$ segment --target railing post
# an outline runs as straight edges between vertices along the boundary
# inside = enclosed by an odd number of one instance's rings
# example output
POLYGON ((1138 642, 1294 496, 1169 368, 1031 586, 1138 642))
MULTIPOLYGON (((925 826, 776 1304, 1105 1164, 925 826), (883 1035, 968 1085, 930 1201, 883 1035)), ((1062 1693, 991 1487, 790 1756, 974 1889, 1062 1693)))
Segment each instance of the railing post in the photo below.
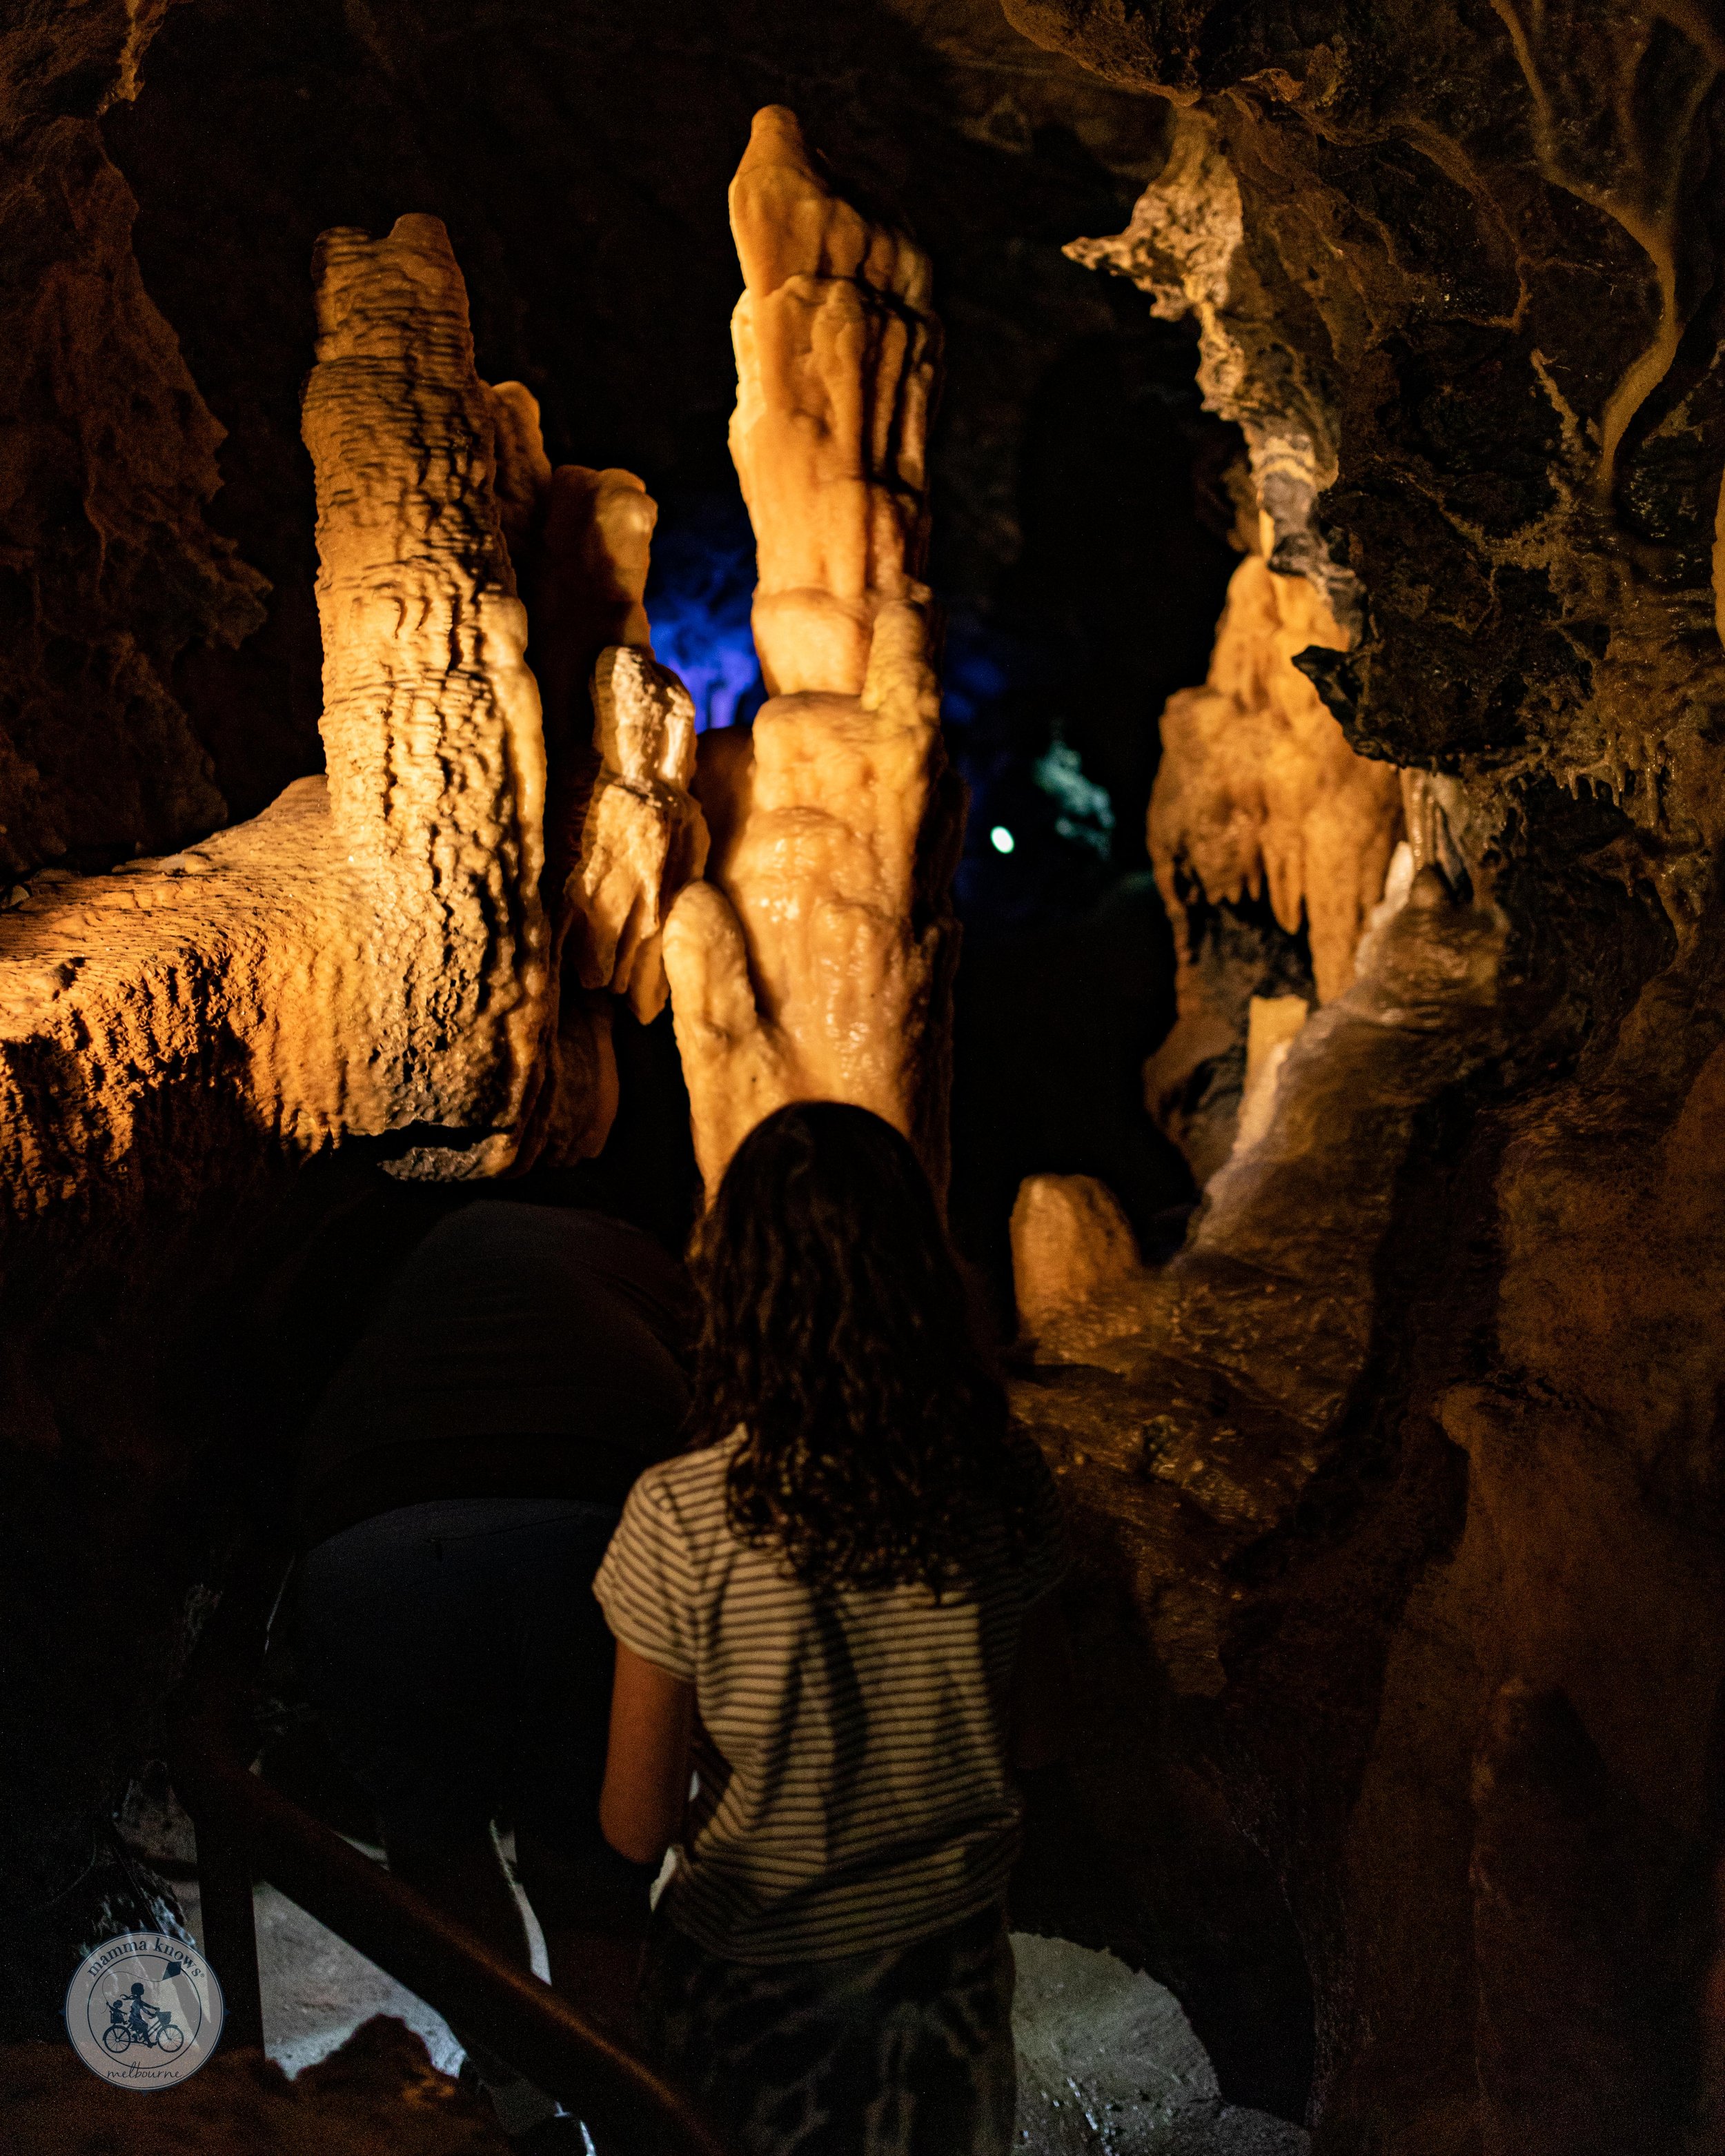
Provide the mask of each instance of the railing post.
POLYGON ((250 1701, 270 1617, 286 1564, 263 1551, 240 1565, 206 1626, 167 1715, 167 1756, 176 1789, 197 1830, 205 1953, 223 1989, 230 2043, 260 2046, 263 2031, 252 1884, 254 1873, 269 1879, 301 1908, 595 2128, 603 2145, 629 2148, 638 2156, 727 2156, 726 2149, 685 2093, 552 1988, 494 1952, 483 1939, 365 1857, 250 1770, 259 1750, 250 1701))
POLYGON ((197 1823, 197 1858, 204 1954, 221 1986, 225 2010, 223 2040, 228 2047, 263 2049, 264 2030, 251 1865, 238 1840, 213 1822, 197 1823))

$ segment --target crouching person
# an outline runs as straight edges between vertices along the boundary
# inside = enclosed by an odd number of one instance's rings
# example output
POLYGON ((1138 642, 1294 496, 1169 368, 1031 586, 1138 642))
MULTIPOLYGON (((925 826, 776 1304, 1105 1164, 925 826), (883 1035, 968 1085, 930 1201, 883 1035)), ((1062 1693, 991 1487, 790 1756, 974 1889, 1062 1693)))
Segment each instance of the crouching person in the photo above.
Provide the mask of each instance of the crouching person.
MULTIPOLYGON (((653 1871, 610 1849, 596 1825, 611 1699, 613 1647, 590 1587, 634 1476, 678 1445, 689 1392, 678 1356, 686 1347, 687 1286, 680 1268, 642 1232, 595 1212, 481 1200, 444 1219, 415 1247, 313 1413, 298 1491, 305 1550, 297 1578, 296 1641, 302 1676, 337 1753, 376 1804, 391 1869, 522 1966, 529 1944, 493 1831, 500 1814, 513 1821, 521 1882, 545 1933, 553 1983, 586 2010, 618 2023, 630 2015, 653 1871)), ((578 2123, 501 2062, 470 2049, 505 2132, 534 2153, 584 2146, 578 2123)))
POLYGON ((688 1451, 646 1472, 631 1494, 594 1589, 618 1644, 609 1750, 599 1817, 614 1847, 642 1865, 681 1841, 649 1937, 640 2010, 649 2048, 747 2156, 1005 2156, 1014 2129, 1013 1966, 1003 1907, 1022 1810, 1011 1770, 1050 1757, 1063 1645, 1052 1609, 1039 1609, 1062 1569, 1056 1495, 1039 1451, 1008 1427, 1004 1399, 980 1351, 932 1193, 908 1145, 888 1124, 858 1108, 821 1102, 780 1110, 740 1147, 701 1234, 696 1268, 705 1304, 688 1451))

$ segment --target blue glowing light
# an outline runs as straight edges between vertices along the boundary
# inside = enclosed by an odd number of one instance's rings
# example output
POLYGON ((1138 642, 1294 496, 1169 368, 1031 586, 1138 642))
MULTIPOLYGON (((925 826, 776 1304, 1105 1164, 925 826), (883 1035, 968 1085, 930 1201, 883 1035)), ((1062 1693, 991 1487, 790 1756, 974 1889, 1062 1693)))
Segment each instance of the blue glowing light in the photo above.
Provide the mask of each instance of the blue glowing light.
POLYGON ((655 534, 646 600, 656 658, 680 675, 695 701, 697 728, 726 727, 752 717, 763 695, 749 618, 756 572, 753 536, 741 501, 711 496, 668 513, 655 534))
POLYGON ((990 841, 996 851, 1004 855, 1009 855, 1014 850, 1015 840, 1011 830, 1003 825, 996 824, 991 829, 989 834, 990 841))

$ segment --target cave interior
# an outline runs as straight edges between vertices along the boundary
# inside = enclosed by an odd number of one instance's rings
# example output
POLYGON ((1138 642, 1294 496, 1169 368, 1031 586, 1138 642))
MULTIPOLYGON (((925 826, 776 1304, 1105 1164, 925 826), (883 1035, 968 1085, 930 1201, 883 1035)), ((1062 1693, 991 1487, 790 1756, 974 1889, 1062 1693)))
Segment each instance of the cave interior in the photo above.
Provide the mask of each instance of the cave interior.
MULTIPOLYGON (((280 1526, 304 1418, 402 1255, 475 1194, 617 1212, 680 1251, 741 1137, 781 1101, 853 1099, 896 1122, 927 1166, 1070 1517, 1078 1743, 1029 1818, 1012 1920, 1165 1988, 1214 2101, 1310 2140, 1172 2140, 1039 2116, 1046 2151, 1310 2148, 1312 2156, 1705 2156, 1725 2150, 1725 1960, 1718 1957, 1725 1637, 1725 16, 1716 0, 723 0, 562 8, 545 0, 23 0, 0 25, 0 1366, 6 1841, 20 1943, 0 1970, 0 2099, 26 2124, 72 2097, 46 2068, 69 1969, 112 1930, 184 1924, 163 1717, 240 1539, 280 1526)), ((321 2149, 425 2148, 445 2077, 385 2046, 360 2128, 354 2073, 298 2099, 321 2149)), ((295 1697, 289 1656, 259 1722, 264 1779, 362 1842, 368 1820, 295 1697)), ((199 2133, 300 2087, 208 2077, 199 2133)))

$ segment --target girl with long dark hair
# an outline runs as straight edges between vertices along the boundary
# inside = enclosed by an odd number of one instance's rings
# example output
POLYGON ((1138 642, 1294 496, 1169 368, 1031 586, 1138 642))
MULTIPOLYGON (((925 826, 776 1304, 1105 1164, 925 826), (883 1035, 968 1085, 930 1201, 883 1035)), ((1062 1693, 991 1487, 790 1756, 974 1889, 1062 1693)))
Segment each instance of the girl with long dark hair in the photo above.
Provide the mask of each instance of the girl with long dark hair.
POLYGON ((1051 1608, 1024 1618, 1057 1585, 1063 1563, 1054 1486, 1034 1444, 1011 1430, 929 1186, 907 1142, 884 1121, 854 1106, 796 1103, 767 1118, 739 1147, 696 1241, 696 1270, 706 1310, 694 1388, 691 1448, 636 1483, 595 1585, 618 1645, 610 1744, 599 1820, 614 1848, 639 1863, 680 1845, 649 1936, 641 2006, 648 2043, 750 2156, 1004 2156, 1013 2131, 1012 1963, 1002 1908, 1022 1810, 1012 1770, 1050 1758, 1062 1639, 1051 1608))

